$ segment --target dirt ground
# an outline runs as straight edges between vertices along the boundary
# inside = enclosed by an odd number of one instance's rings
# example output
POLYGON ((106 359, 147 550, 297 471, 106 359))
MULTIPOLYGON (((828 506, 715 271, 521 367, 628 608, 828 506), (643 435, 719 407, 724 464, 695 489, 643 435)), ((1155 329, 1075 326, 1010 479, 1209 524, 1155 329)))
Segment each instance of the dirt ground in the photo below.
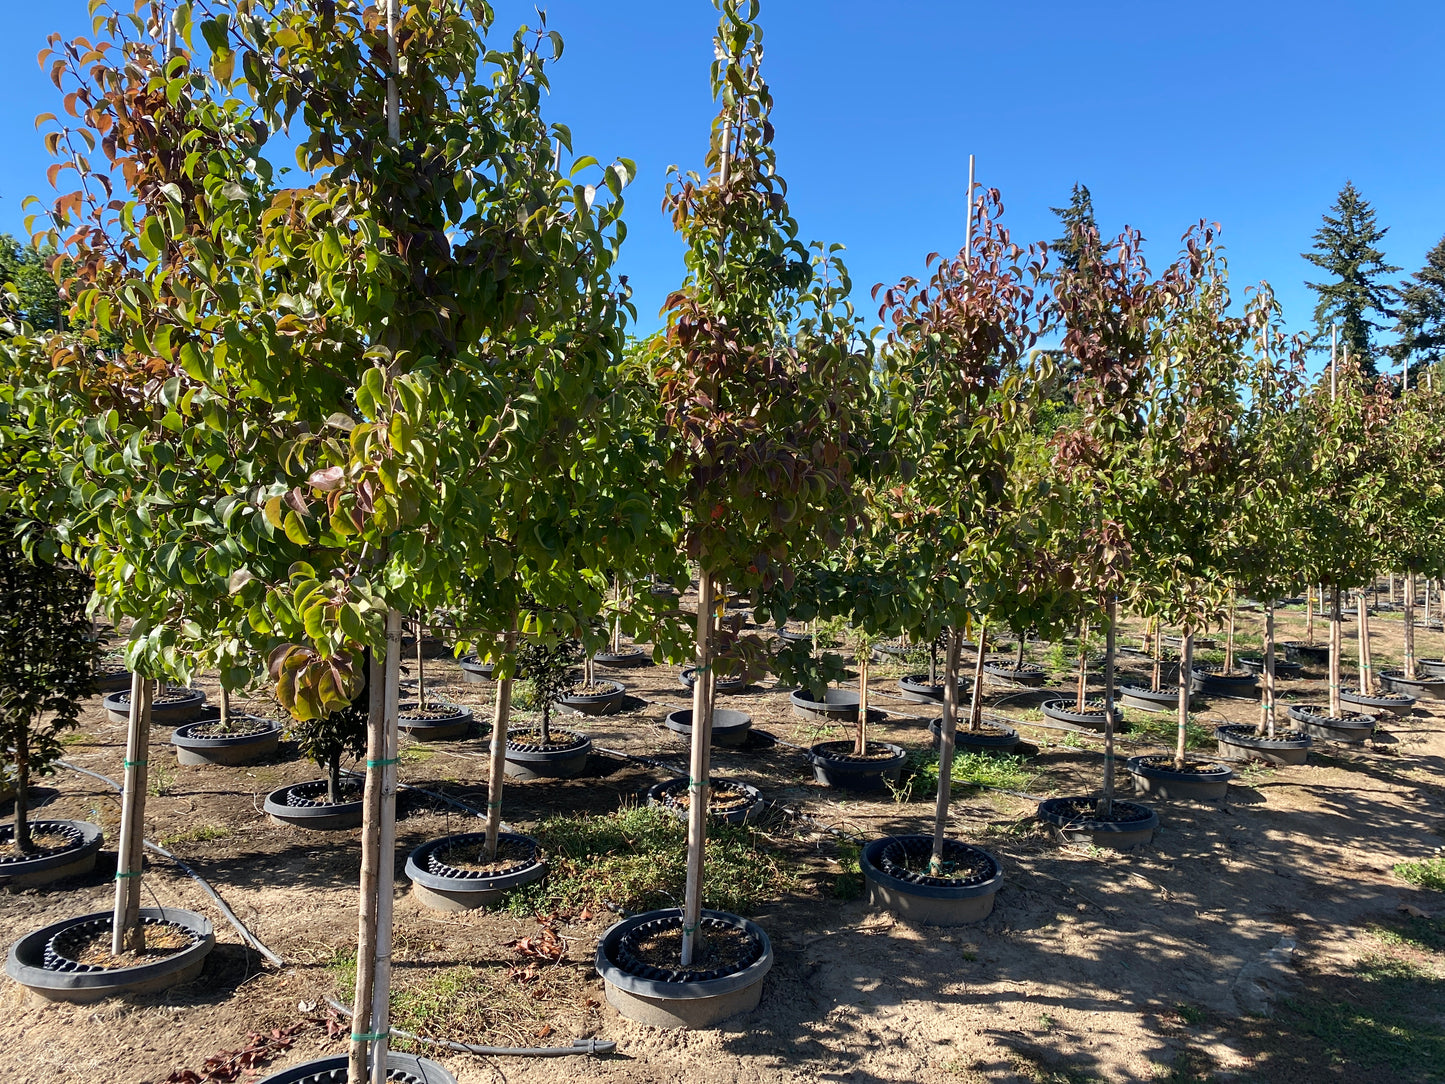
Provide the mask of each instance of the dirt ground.
MULTIPOLYGON (((911 929, 844 892, 848 843, 818 824, 863 837, 930 828, 932 797, 860 799, 818 786, 795 746, 833 737, 790 716, 786 691, 759 687, 721 701, 752 714, 755 728, 780 741, 715 752, 714 772, 755 784, 782 809, 763 829, 807 876, 756 910, 777 954, 758 1011, 706 1032, 669 1032, 625 1022, 608 1006, 591 962, 597 937, 616 916, 583 912, 558 919, 568 956, 530 981, 513 981, 517 938, 538 933, 538 921, 506 913, 427 913, 412 900, 400 870, 411 847, 470 825, 465 814, 414 794, 403 801, 397 855, 396 988, 403 992, 451 974, 457 997, 475 997, 489 1044, 564 1044, 582 1036, 617 1040, 615 1056, 536 1059, 434 1053, 464 1084, 704 1081, 968 1081, 1323 1080, 1371 1068, 1375 1080, 1442 1080, 1445 957, 1391 934, 1402 922, 1433 921, 1445 897, 1407 885, 1392 867, 1432 857, 1445 841, 1445 702, 1421 705, 1409 719, 1385 718, 1374 740, 1360 749, 1317 745, 1303 768, 1240 770, 1224 803, 1155 802, 1162 822, 1153 847, 1127 856, 1059 843, 1033 819, 1034 799, 958 786, 952 832, 997 854, 1008 878, 991 917, 973 928, 911 929), (1375 1006, 1397 994, 1425 1030, 1400 1033, 1375 1006)), ((37 1003, 8 979, 0 989, 0 1080, 154 1083, 293 1023, 302 1025, 268 1069, 344 1048, 323 1016, 326 995, 349 999, 335 964, 354 944, 359 832, 315 833, 272 825, 259 809, 270 788, 318 775, 286 742, 272 761, 248 768, 180 768, 156 728, 145 828, 210 881, 252 931, 288 962, 282 970, 262 965, 189 876, 152 854, 145 882, 147 903, 190 908, 211 917, 220 942, 198 981, 157 995, 80 1007, 37 1003)), ((524 831, 552 812, 609 812, 672 773, 615 754, 650 757, 682 770, 686 749, 661 723, 665 713, 689 703, 674 666, 612 673, 629 687, 623 714, 567 722, 589 732, 599 749, 585 778, 508 785, 506 821, 524 831)), ((991 709, 1016 721, 1029 745, 1032 796, 1087 793, 1098 787, 1102 763, 1097 735, 1040 724, 1039 694, 992 687, 991 709)), ((41 889, 0 893, 0 936, 7 944, 40 925, 111 906, 114 851, 91 876, 41 889)), ((485 806, 485 737, 407 749, 401 780, 485 806)), ((115 838, 120 802, 105 785, 64 770, 46 782, 43 815, 96 820, 115 838)), ((97 699, 66 753, 70 763, 119 778, 124 727, 107 722, 97 699)), ((893 697, 897 667, 878 676, 881 738, 924 749, 931 711, 893 697)), ((428 687, 488 715, 492 685, 465 685, 452 661, 430 664, 428 687)), ((1402 654, 1400 615, 1382 613, 1372 626, 1377 667, 1402 654)), ((1257 702, 1215 698, 1198 715, 1202 725, 1256 720, 1257 702)), ((1322 698, 1323 674, 1283 684, 1286 701, 1322 698)), ((1280 614, 1280 638, 1304 638, 1299 607, 1280 614)), ((1445 653, 1445 635, 1419 633, 1419 655, 1445 653)), ((1240 635, 1257 643, 1262 615, 1241 612, 1240 635)), ((1054 671, 1050 688, 1071 689, 1070 675, 1054 671)), ((1125 676, 1145 674, 1143 661, 1125 659, 1125 676)), ((1165 747, 1127 743, 1129 755, 1165 747)))

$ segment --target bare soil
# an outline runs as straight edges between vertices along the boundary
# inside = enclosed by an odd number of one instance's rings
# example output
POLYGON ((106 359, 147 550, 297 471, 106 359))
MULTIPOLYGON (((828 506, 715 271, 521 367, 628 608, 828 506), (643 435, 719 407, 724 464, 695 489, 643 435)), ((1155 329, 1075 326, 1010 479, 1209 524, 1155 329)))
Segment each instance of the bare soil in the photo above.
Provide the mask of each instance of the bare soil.
MULTIPOLYGON (((1062 844, 1033 817, 1037 797, 1091 794, 1101 783, 1100 735, 1042 719, 1038 704, 1073 692, 1073 674, 1060 667, 1042 689, 994 691, 986 706, 1020 729, 1037 776, 1025 796, 955 786, 951 833, 998 856, 1007 878, 989 919, 962 929, 914 928, 868 906, 856 873, 856 840, 930 830, 933 797, 852 796, 817 785, 800 750, 850 731, 795 720, 785 690, 757 686, 718 701, 754 717, 746 745, 713 750, 714 771, 758 787, 776 806, 758 833, 800 871, 799 887, 760 901, 752 916, 769 934, 777 957, 758 1010, 707 1032, 668 1032, 627 1022, 610 1008, 592 964, 596 940, 617 916, 588 910, 533 919, 503 911, 443 913, 421 909, 400 873, 408 851, 430 838, 479 828, 479 820, 415 791, 403 792, 398 833, 394 992, 396 1011, 438 1037, 500 1045, 563 1044, 589 1035, 618 1041, 611 1058, 532 1059, 437 1055, 464 1084, 842 1082, 1248 1080, 1315 1083, 1377 1070, 1370 1057, 1313 1021, 1353 1014, 1357 1034, 1386 1036, 1391 1021, 1365 1019, 1381 988, 1360 966, 1385 950, 1376 929, 1405 906, 1432 916, 1445 911, 1445 896, 1413 888, 1392 872, 1397 862, 1427 859, 1445 842, 1445 703, 1424 702, 1405 720, 1385 715, 1373 740, 1358 748, 1317 743, 1306 767, 1240 767, 1224 803, 1155 802, 1162 824, 1151 848, 1127 855, 1062 844), (527 948, 548 928, 567 946, 560 961, 527 948), (1311 1016, 1315 1004, 1347 1007, 1311 1016)), ((203 875, 286 966, 264 966, 187 874, 152 853, 144 882, 147 904, 198 910, 214 922, 219 942, 199 980, 158 994, 81 1006, 39 1004, 13 983, 0 984, 0 1077, 7 1081, 157 1082, 275 1030, 303 1024, 272 1068, 343 1049, 346 1026, 327 1014, 325 997, 349 1000, 347 963, 355 944, 359 832, 314 833, 272 824, 260 810, 267 791, 321 774, 286 741, 271 761, 246 767, 179 767, 159 727, 153 737, 145 830, 203 875)), ((525 832, 553 813, 608 813, 686 767, 686 744, 663 725, 665 713, 691 704, 673 666, 618 672, 629 693, 619 714, 567 720, 596 743, 588 773, 578 779, 507 783, 504 811, 509 827, 525 832)), ((111 907, 120 801, 103 782, 62 769, 39 816, 95 821, 108 833, 95 873, 54 886, 0 893, 0 938, 7 944, 38 926, 111 907)), ((402 782, 486 808, 487 738, 421 745, 403 738, 402 782)), ((872 735, 915 751, 929 748, 927 724, 940 711, 894 697, 894 680, 917 665, 875 666, 872 702, 888 714, 872 735)), ((119 780, 125 728, 107 721, 97 696, 66 752, 69 762, 119 780)), ((440 660, 427 668, 430 694, 488 711, 494 685, 464 683, 456 663, 440 660)), ((1258 701, 1212 698, 1196 715, 1201 725, 1256 722, 1258 701)), ((1377 667, 1403 656, 1399 615, 1380 615, 1370 624, 1377 667)), ((1428 1023, 1429 1052, 1440 1049, 1443 982, 1408 988, 1428 1023)), ((1439 1079, 1441 1059, 1404 1055, 1375 1078, 1406 1081, 1439 1079)), ((1306 666, 1302 679, 1282 683, 1283 703, 1323 700, 1323 668, 1306 666)), ((1280 612, 1280 639, 1305 638, 1299 607, 1280 612)), ((1120 754, 1169 753, 1169 741, 1133 742, 1126 732, 1120 754)), ((1123 658, 1122 678, 1148 684, 1149 659, 1123 658)), ((1417 632, 1420 655, 1445 655, 1445 635, 1417 632)), ((1258 636, 1262 615, 1240 612, 1241 636, 1258 636)), ((1030 645, 1030 662, 1048 662, 1048 645, 1030 645)))

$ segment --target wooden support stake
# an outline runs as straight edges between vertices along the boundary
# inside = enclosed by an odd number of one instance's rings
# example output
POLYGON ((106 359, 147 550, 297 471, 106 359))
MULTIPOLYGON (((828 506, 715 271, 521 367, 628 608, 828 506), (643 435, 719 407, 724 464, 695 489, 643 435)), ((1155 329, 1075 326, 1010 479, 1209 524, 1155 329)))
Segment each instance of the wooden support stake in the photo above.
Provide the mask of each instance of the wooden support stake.
POLYGON ((689 769, 689 797, 686 876, 681 955, 681 966, 690 967, 701 940, 700 923, 704 857, 709 801, 710 746, 712 729, 713 659, 713 599, 715 591, 713 573, 705 567, 700 569, 698 596, 691 746, 689 769))
POLYGON ((1409 680, 1416 680, 1415 637, 1415 616, 1414 612, 1415 596, 1415 579, 1413 571, 1406 571, 1403 577, 1404 583, 1404 648, 1405 658, 1404 663, 1405 677, 1409 680))
POLYGON ((1341 653, 1342 649, 1341 622, 1341 597, 1339 585, 1335 584, 1331 588, 1330 634, 1329 653, 1329 708, 1331 717, 1338 718, 1342 716, 1341 685, 1341 653))
POLYGON ((1114 669, 1116 634, 1116 599, 1111 593, 1106 604, 1105 684, 1104 697, 1104 747, 1105 763, 1102 795, 1097 805, 1096 814, 1101 818, 1111 818, 1115 786, 1115 773, 1114 768, 1115 754, 1114 713, 1115 677, 1114 669))
MULTIPOLYGON (((943 875, 943 849, 947 827, 947 817, 951 794, 951 772, 955 751, 958 704, 957 685, 961 635, 956 626, 949 626, 945 657, 945 689, 942 719, 940 725, 939 764, 939 780, 936 794, 934 831, 929 871, 935 876, 943 875)), ((986 633, 981 627, 979 635, 979 660, 983 657, 986 633)), ((978 705, 980 682, 975 683, 972 704, 978 705)))
POLYGON ((117 866, 112 927, 112 953, 117 955, 127 951, 143 951, 145 946, 144 928, 140 920, 141 878, 143 860, 144 816, 147 790, 149 737, 154 682, 136 672, 132 677, 123 783, 120 835, 117 847, 117 866))
POLYGON ((1262 694, 1262 721, 1260 730, 1266 737, 1273 738, 1275 734, 1276 711, 1275 706, 1276 683, 1275 670, 1275 601, 1271 598, 1266 605, 1264 667, 1264 680, 1262 694))
MULTIPOLYGON (((496 859, 501 820, 502 801, 504 785, 507 738, 514 678, 508 677, 496 682, 493 726, 489 753, 488 798, 486 829, 486 854, 489 859, 496 859)), ((505 636, 505 651, 509 656, 514 650, 517 636, 515 616, 505 636)))
POLYGON ((1193 654, 1193 629, 1186 624, 1182 629, 1182 641, 1180 671, 1178 685, 1178 723, 1175 762, 1176 769, 1183 770, 1186 762, 1187 725, 1188 725, 1192 683, 1191 679, 1193 654))

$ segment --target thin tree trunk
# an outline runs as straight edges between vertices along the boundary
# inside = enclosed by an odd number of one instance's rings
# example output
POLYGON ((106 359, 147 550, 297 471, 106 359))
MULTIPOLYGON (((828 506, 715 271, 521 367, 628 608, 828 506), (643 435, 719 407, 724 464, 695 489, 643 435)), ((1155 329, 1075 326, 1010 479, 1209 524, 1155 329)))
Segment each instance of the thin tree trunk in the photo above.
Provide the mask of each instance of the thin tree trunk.
POLYGON ((1359 596, 1357 607, 1357 637, 1359 680, 1359 691, 1362 695, 1371 696, 1374 686, 1371 660, 1369 632, 1368 603, 1363 590, 1359 596))
POLYGON ((1271 598, 1266 605, 1264 667, 1264 680, 1262 694, 1262 720, 1260 730, 1265 736, 1273 738, 1275 734, 1276 711, 1275 706, 1276 679, 1275 674, 1275 602, 1271 598))
POLYGON ((14 804, 14 846, 19 854, 30 854, 32 844, 27 806, 30 775, 29 726, 19 727, 15 740, 15 761, 16 771, 14 804))
POLYGON ((1102 794, 1096 808, 1096 815, 1102 819, 1111 818, 1115 790, 1114 751, 1115 746, 1114 707, 1115 677, 1116 599, 1111 594, 1107 601, 1105 614, 1106 630, 1104 674, 1105 679, 1104 702, 1104 747, 1105 762, 1102 794))
POLYGON ((1392 606, 1396 603, 1396 586, 1394 573, 1393 572, 1388 575, 1389 593, 1389 601, 1392 606))
POLYGON ((865 756, 867 751, 867 717, 869 701, 869 676, 870 650, 866 642, 858 654, 858 677, 860 698, 854 751, 856 756, 865 756))
MULTIPOLYGON (((957 682, 960 640, 958 627, 949 625, 945 662, 945 692, 943 704, 943 715, 940 726, 939 761, 939 777, 935 808, 935 819, 930 866, 930 871, 935 877, 943 873, 943 851, 951 789, 951 774, 956 745, 956 730, 958 703, 957 682)), ((981 631, 979 638, 979 659, 983 654, 984 636, 981 631)), ((975 683, 973 694, 975 704, 979 696, 979 683, 975 683)))
POLYGON ((1162 680, 1162 621, 1157 615, 1154 619, 1154 633, 1152 657, 1153 661, 1151 675, 1151 691, 1156 692, 1160 691, 1162 680))
POLYGON ((709 801, 710 746, 712 727, 713 610, 714 580, 711 570, 701 568, 696 633, 696 665, 693 695, 692 734, 689 768, 689 796, 686 875, 681 954, 681 966, 690 967, 702 939, 700 921, 704 857, 709 801))
POLYGON ((334 805, 342 802, 341 758, 342 754, 339 750, 332 753, 327 760, 327 774, 328 802, 334 805))
POLYGON ((415 620, 416 643, 415 648, 417 680, 417 697, 418 711, 423 711, 427 708, 424 676, 423 649, 423 625, 420 615, 415 620))
POLYGON ((1189 708, 1191 696, 1191 680, 1193 653, 1193 629, 1186 624, 1182 629, 1181 667, 1179 684, 1177 741, 1175 756, 1175 768, 1182 771, 1186 762, 1187 728, 1189 720, 1189 708))
POLYGON ((1234 663, 1236 621, 1236 611, 1233 597, 1232 595, 1228 612, 1225 656, 1223 671, 1225 675, 1232 674, 1234 663))
POLYGON ((1338 718, 1342 716, 1341 685, 1341 651, 1342 647, 1340 587, 1333 584, 1331 591, 1329 670, 1329 709, 1331 717, 1338 718))
POLYGON ((1076 690, 1076 710, 1081 713, 1085 710, 1087 699, 1087 645, 1088 623, 1085 619, 1080 625, 1078 663, 1076 690))
POLYGON ((1415 594, 1415 580, 1413 571, 1408 571, 1403 575, 1405 616, 1404 625, 1405 677, 1409 680, 1416 680, 1415 635, 1415 616, 1414 612, 1415 594))
POLYGON ((1312 645, 1314 642, 1314 603, 1313 588, 1307 586, 1306 603, 1307 622, 1306 633, 1306 643, 1312 645))
POLYGON ((117 850, 117 871, 112 936, 112 953, 117 954, 130 950, 139 952, 145 948, 144 928, 140 920, 141 874, 143 857, 144 815, 147 789, 149 734, 154 683, 137 673, 132 676, 130 710, 128 719, 120 834, 117 850))
POLYGON ((1015 670, 1020 671, 1023 669, 1025 661, 1025 655, 1026 639, 1025 634, 1021 633, 1019 639, 1015 670))
MULTIPOLYGON (((508 677, 497 682, 489 763, 486 838, 486 854, 489 860, 496 859, 501 820, 502 802, 504 786, 507 738, 514 678, 508 677)), ((505 636, 505 654, 513 654, 516 641, 515 615, 505 636)))
MULTIPOLYGON (((975 732, 981 730, 981 706, 984 681, 983 669, 985 656, 987 629, 985 623, 979 631, 978 651, 975 658, 974 681, 971 693, 969 727, 970 731, 975 732)), ((957 681, 956 671, 953 680, 957 681)))
POLYGON ((1148 618, 1146 622, 1145 628, 1141 644, 1141 650, 1148 654, 1152 640, 1154 625, 1158 618, 1148 618))
POLYGON ((223 683, 220 688, 219 721, 219 728, 222 733, 228 733, 230 729, 231 712, 230 693, 227 687, 223 683))

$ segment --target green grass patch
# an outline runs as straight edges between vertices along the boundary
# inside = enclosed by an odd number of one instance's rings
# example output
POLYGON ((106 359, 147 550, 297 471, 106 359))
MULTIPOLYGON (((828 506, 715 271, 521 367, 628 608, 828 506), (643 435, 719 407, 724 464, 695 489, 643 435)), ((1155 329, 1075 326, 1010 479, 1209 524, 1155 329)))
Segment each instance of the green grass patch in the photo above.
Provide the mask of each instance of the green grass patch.
POLYGON ((1445 918, 1414 916, 1402 920, 1374 923, 1367 927, 1370 933, 1387 945, 1400 948, 1406 948, 1425 953, 1445 953, 1445 918))
MULTIPOLYGON (((978 787, 984 786, 1010 790, 1026 790, 1040 773, 1029 765, 1028 757, 1013 755, 1002 755, 960 750, 955 753, 950 777, 955 784, 978 787)), ((939 774, 938 752, 912 752, 894 796, 900 801, 910 801, 937 793, 939 774)))
MULTIPOLYGON (((604 815, 565 815, 548 818, 532 833, 548 856, 549 872, 545 881, 510 894, 504 906, 514 914, 529 915, 611 907, 631 912, 682 905, 685 885, 685 824, 681 819, 653 807, 635 805, 604 815)), ((761 903, 798 889, 802 883, 797 864, 772 847, 765 836, 751 828, 712 824, 707 838, 703 897, 706 906, 745 915, 755 912, 761 903)))
POLYGON ((1420 862, 1406 862, 1397 864, 1394 868, 1396 875, 1416 886, 1437 891, 1445 891, 1445 853, 1441 853, 1430 859, 1420 862))

